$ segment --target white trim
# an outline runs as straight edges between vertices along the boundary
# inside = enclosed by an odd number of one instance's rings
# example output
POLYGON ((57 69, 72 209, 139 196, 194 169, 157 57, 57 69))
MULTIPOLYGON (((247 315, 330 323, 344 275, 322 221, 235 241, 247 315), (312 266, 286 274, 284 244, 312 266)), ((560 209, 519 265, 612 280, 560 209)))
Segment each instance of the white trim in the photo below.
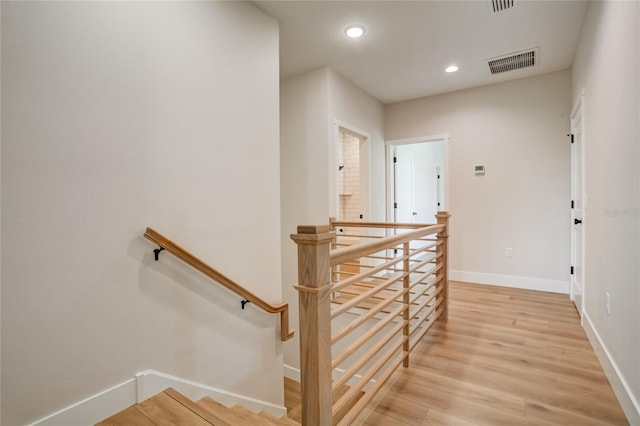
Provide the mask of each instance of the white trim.
POLYGON ((32 426, 77 425, 82 424, 95 424, 116 413, 123 410, 136 403, 136 379, 132 378, 71 405, 47 416, 30 424, 32 426))
POLYGON ((449 280, 508 287, 523 289, 561 293, 568 294, 569 290, 569 280, 554 280, 529 277, 507 275, 493 274, 465 271, 449 270, 449 280))
POLYGON ((370 133, 358 128, 359 127, 354 126, 349 123, 337 119, 333 119, 333 125, 343 128, 349 132, 350 132, 358 136, 368 139, 372 138, 371 137, 370 133))
POLYGON ((298 382, 301 382, 301 374, 300 369, 297 368, 286 364, 284 366, 284 377, 285 377, 298 382))
POLYGON ((263 411, 279 418, 287 414, 286 407, 274 404, 173 376, 152 370, 146 370, 135 375, 135 377, 113 387, 105 390, 47 416, 31 424, 31 426, 47 426, 95 424, 114 414, 119 412, 160 392, 170 386, 190 399, 196 401, 207 396, 226 406, 238 404, 254 412, 263 411))
POLYGON ((449 134, 443 134, 431 135, 425 136, 413 137, 411 138, 397 139, 385 141, 385 145, 402 145, 418 143, 427 142, 434 142, 440 140, 449 140, 449 134))
POLYGON ((628 420, 630 425, 640 425, 640 401, 634 396, 630 386, 624 377, 586 312, 583 314, 583 326, 590 342, 601 364, 615 394, 628 420))

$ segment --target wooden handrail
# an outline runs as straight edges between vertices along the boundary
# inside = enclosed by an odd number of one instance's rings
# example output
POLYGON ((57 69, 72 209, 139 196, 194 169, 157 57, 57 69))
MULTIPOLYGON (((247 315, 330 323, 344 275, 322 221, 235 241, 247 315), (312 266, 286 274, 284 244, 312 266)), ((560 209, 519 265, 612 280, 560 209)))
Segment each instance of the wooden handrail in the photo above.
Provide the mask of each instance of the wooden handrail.
POLYGON ((277 305, 270 304, 205 263, 201 260, 164 236, 153 229, 148 227, 144 233, 144 237, 153 242, 182 261, 225 287, 268 313, 280 313, 280 333, 282 341, 286 341, 293 337, 294 331, 289 329, 289 310, 288 303, 284 302, 277 305))

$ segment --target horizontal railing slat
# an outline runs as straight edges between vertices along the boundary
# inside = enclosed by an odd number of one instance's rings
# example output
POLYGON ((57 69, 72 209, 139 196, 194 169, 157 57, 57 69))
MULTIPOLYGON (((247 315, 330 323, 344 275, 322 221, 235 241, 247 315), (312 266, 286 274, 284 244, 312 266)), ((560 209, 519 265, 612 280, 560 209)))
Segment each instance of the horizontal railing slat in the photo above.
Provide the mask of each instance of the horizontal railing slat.
POLYGON ((332 227, 350 227, 373 228, 396 229, 417 229, 435 225, 433 224, 405 223, 377 222, 359 222, 337 221, 332 221, 331 224, 332 227))
POLYGON ((332 345, 365 323, 365 322, 381 312, 389 305, 397 301, 398 297, 404 293, 394 294, 389 297, 385 299, 380 303, 376 305, 372 308, 368 310, 368 312, 360 316, 333 335, 331 341, 332 345))
POLYGON ((398 360, 393 362, 379 377, 377 377, 375 382, 353 406, 349 411, 337 424, 337 426, 350 426, 370 401, 376 396, 379 391, 386 383, 400 365, 405 357, 405 355, 400 355, 398 360))
MULTIPOLYGON (((388 351, 383 354, 361 377, 356 383, 351 384, 350 389, 340 398, 333 404, 333 414, 341 412, 348 403, 353 400, 362 389, 366 385, 370 382, 378 371, 400 350, 401 350, 404 342, 407 338, 403 337, 397 344, 390 347, 388 351)), ((402 358, 402 354, 400 354, 400 361, 402 358)), ((394 361, 391 365, 395 364, 395 359, 394 361)))
POLYGON ((333 381, 332 390, 334 393, 339 387, 343 385, 361 369, 371 358, 373 356, 386 346, 387 344, 392 338, 397 336, 404 326, 404 323, 399 323, 374 346, 368 349, 366 353, 356 362, 353 364, 345 371, 340 379, 333 381))
POLYGON ((405 233, 370 242, 356 244, 351 246, 337 249, 331 252, 330 257, 330 265, 333 266, 371 254, 383 250, 388 249, 396 245, 420 238, 427 235, 438 233, 444 229, 444 225, 433 225, 421 228, 405 233))
POLYGON ((333 360, 331 365, 332 369, 336 368, 364 344, 373 336, 383 329, 386 325, 393 321, 405 309, 402 305, 401 307, 390 313, 364 334, 353 342, 339 355, 333 360))

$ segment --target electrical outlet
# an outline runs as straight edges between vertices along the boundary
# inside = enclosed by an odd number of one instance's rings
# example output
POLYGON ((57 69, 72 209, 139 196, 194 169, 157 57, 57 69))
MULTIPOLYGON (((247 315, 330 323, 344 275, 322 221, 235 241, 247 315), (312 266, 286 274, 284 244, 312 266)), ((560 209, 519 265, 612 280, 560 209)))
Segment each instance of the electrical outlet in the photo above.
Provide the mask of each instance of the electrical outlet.
POLYGON ((607 315, 611 315, 611 303, 610 294, 611 293, 607 292, 605 294, 605 303, 607 315))
POLYGON ((513 255, 513 249, 511 247, 507 247, 505 251, 505 255, 507 258, 511 258, 513 255))

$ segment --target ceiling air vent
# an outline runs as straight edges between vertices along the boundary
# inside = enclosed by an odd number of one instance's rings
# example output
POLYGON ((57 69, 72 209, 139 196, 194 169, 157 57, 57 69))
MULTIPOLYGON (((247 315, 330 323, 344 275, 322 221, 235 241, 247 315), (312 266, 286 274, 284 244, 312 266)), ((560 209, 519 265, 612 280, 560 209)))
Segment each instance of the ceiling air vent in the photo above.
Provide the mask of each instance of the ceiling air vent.
POLYGON ((515 7, 516 0, 489 0, 490 6, 492 13, 496 13, 504 11, 512 8, 515 7))
POLYGON ((539 59, 538 48, 536 48, 525 51, 518 52, 487 60, 487 62, 492 75, 534 66, 537 64, 539 59))

